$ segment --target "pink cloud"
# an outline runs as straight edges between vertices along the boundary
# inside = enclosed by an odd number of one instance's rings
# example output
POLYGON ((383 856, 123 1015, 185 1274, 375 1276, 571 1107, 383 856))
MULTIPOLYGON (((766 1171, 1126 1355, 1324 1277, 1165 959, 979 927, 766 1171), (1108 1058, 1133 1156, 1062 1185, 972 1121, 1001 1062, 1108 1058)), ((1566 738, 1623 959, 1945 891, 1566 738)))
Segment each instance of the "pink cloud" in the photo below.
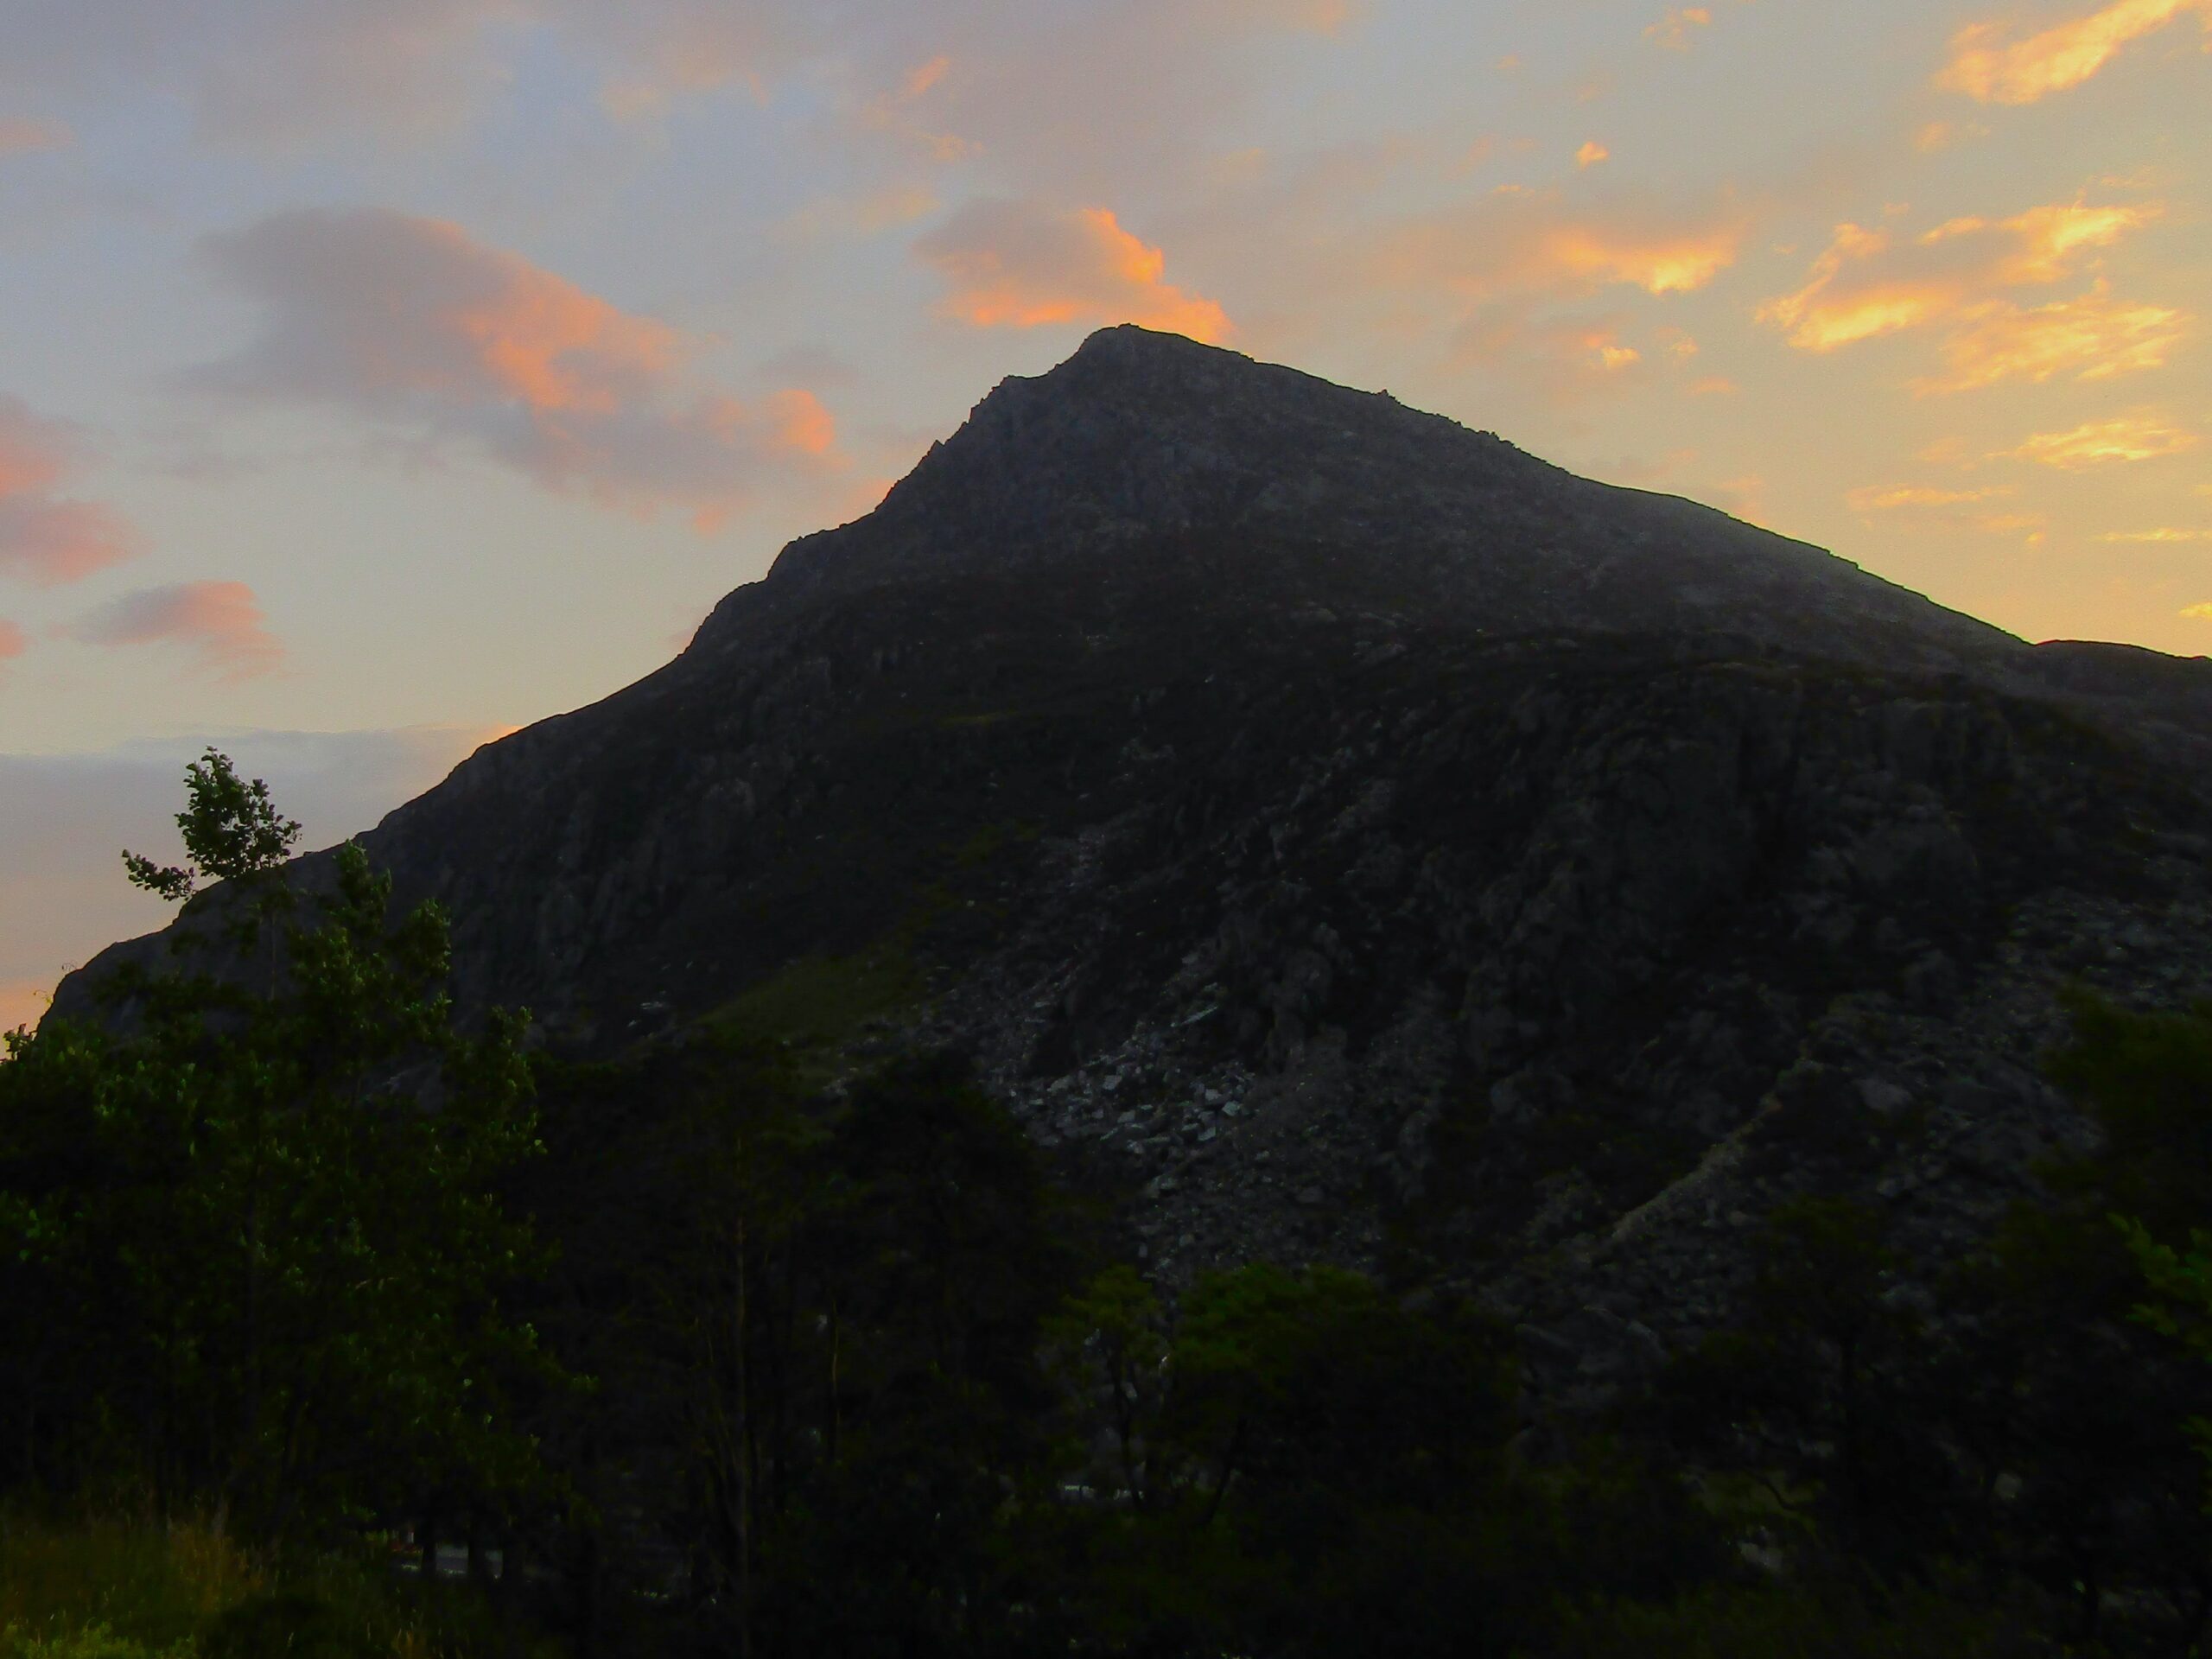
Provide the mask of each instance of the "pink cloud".
POLYGON ((1231 324, 1219 304, 1165 282, 1166 255, 1122 227, 1112 212, 1101 207, 1064 212, 1032 200, 980 200, 967 203, 915 244, 916 254, 947 278, 952 289, 943 304, 945 314, 974 327, 1027 328, 1061 323, 1103 324, 1132 322, 1212 342, 1229 335, 1231 324))
POLYGON ((21 656, 28 648, 27 638, 21 626, 12 622, 0 618, 0 662, 21 656))
POLYGON ((232 683, 270 673, 280 665, 285 654, 281 642, 264 627, 265 619, 250 587, 238 582, 203 581, 142 590, 124 595, 100 607, 67 629, 68 637, 89 645, 111 647, 173 642, 195 652, 200 667, 223 683, 232 683))
POLYGON ((425 437, 466 444, 550 487, 628 511, 687 510, 703 528, 721 524, 766 482, 838 470, 834 419, 811 393, 791 389, 750 406, 686 375, 693 343, 665 322, 632 314, 512 252, 479 242, 457 225, 382 210, 285 212, 205 244, 216 273, 257 307, 257 332, 241 350, 189 377, 197 387, 249 399, 324 404, 425 437))
POLYGON ((42 587, 67 583, 128 558, 138 550, 138 534, 125 519, 99 504, 59 498, 53 492, 79 465, 83 445, 73 428, 37 417, 18 400, 0 397, 0 570, 42 587))

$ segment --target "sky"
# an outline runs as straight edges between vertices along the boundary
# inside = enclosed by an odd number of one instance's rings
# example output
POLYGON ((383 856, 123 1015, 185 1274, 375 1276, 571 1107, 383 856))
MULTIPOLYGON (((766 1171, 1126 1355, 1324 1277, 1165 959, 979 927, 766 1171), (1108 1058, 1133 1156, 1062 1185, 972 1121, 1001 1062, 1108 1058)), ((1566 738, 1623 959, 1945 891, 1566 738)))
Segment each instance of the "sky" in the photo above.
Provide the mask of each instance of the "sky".
POLYGON ((2030 638, 2105 638, 2198 656, 2212 639, 2212 0, 5 0, 0 6, 0 1028, 35 1019, 60 971, 162 917, 121 880, 122 846, 173 856, 183 766, 211 742, 269 781, 318 845, 366 827, 491 736, 600 697, 667 661, 723 592, 760 575, 786 539, 858 516, 1002 377, 1041 372, 1106 323, 1170 328, 1440 411, 1589 476, 1706 499, 2030 638))

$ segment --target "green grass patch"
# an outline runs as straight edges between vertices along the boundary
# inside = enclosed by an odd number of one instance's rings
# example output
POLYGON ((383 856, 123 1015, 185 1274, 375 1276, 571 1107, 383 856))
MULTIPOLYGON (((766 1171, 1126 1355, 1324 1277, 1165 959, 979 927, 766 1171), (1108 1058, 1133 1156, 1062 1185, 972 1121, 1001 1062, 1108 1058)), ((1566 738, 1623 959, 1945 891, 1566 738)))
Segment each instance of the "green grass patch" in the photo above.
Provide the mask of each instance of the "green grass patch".
POLYGON ((401 1580, 380 1558, 324 1555, 280 1560, 247 1551, 207 1522, 117 1519, 61 1522, 0 1512, 0 1659, 553 1659, 558 1651, 538 1635, 504 1627, 496 1611, 470 1586, 401 1580))
POLYGON ((784 1045, 804 1065, 810 1058, 828 1059, 872 1020, 889 1018, 918 1003, 926 991, 923 975, 903 929, 850 955, 803 957, 739 995, 707 1020, 715 1036, 739 1045, 784 1045))

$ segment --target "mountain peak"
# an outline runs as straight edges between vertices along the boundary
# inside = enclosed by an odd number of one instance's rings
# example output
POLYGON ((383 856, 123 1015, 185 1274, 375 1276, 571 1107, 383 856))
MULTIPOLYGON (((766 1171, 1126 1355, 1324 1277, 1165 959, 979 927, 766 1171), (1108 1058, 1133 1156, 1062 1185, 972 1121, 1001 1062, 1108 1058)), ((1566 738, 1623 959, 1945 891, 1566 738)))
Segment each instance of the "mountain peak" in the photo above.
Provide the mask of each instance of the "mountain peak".
POLYGON ((758 591, 740 589, 701 632, 710 645, 753 607, 949 577, 1126 573, 1141 567, 1179 581, 1179 555, 1231 558, 1255 605, 1298 591, 1324 606, 1336 602, 1287 573, 1325 564, 1332 594, 1357 596, 1357 608, 1413 618, 1446 616, 1496 633, 1567 630, 1728 632, 1819 653, 1949 668, 2018 643, 1822 552, 1684 500, 1592 483, 1445 416, 1185 337, 1124 325, 1099 330, 1044 375, 1004 379, 861 520, 791 543, 758 591))

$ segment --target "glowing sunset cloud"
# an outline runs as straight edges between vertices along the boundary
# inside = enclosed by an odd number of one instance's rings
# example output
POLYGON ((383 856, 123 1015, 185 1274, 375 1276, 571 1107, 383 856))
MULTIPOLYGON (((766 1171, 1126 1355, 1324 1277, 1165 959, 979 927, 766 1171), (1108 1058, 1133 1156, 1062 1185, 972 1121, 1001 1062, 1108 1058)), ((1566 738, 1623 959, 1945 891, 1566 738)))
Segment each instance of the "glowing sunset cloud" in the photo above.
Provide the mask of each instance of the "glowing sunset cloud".
POLYGON ((79 446, 73 434, 64 426, 40 419, 18 400, 0 396, 0 571, 42 587, 66 584, 130 557, 138 550, 138 534, 125 519, 99 504, 55 498, 52 492, 75 467, 79 446))
POLYGON ((1911 239, 1847 223, 1839 226, 1829 246, 1813 264, 1804 287, 1761 306, 1758 319, 1783 329, 1791 346, 1821 354, 1889 334, 1938 324, 1952 327, 1942 348, 1950 373, 1920 384, 1923 391, 1965 390, 2017 375, 2039 381, 2073 367, 2092 378, 2159 365, 2185 329, 2183 314, 2157 307, 2115 305, 2102 282, 2077 299, 2030 310, 1997 296, 2005 289, 2049 284, 2067 278, 2082 257, 2160 216, 2159 204, 2093 207, 2080 201, 2040 207, 2005 219, 1956 218, 1911 239))
POLYGON ((2031 309, 1999 301, 1961 313, 1961 324, 1939 347, 1948 372, 1915 385, 1922 394, 1969 391, 2016 377, 2038 384, 2072 370, 2078 380, 2095 380, 2164 366, 2173 349, 2189 336, 2190 319, 2178 311, 2156 306, 2113 304, 2101 283, 2089 295, 2031 309))
POLYGON ((512 252, 484 245, 455 225, 380 210, 287 212, 205 245, 215 270, 260 307, 260 331, 240 352, 189 377, 189 385, 251 399, 327 404, 439 435, 460 436, 552 489, 578 492, 610 506, 648 513, 664 505, 689 509, 702 529, 721 524, 758 483, 793 458, 836 467, 831 416, 809 392, 778 392, 757 410, 710 388, 687 388, 679 372, 690 345, 668 324, 629 314, 512 252))
POLYGON ((1610 150, 1604 145, 1593 140, 1585 143, 1577 152, 1575 159, 1579 168, 1586 168, 1610 159, 1610 150))
POLYGON ((2109 543, 2166 544, 2212 542, 2212 529, 2194 529, 2173 527, 2161 527, 2145 531, 2128 532, 2107 532, 2096 537, 2100 542, 2109 543))
POLYGON ((28 649, 27 638, 19 625, 0 618, 0 662, 20 656, 28 649))
POLYGON ((209 382, 353 399, 418 400, 426 404, 512 403, 535 411, 608 410, 669 378, 679 340, 674 330, 651 319, 635 318, 513 254, 478 243, 456 225, 381 210, 289 212, 207 241, 205 252, 220 276, 265 307, 264 333, 243 353, 205 377, 209 382))
POLYGON ((1124 230, 1110 210, 1093 207, 1066 213, 1024 200, 986 200, 969 202, 916 243, 915 253, 951 283, 943 313, 975 327, 1028 328, 1056 324, 1132 322, 1213 343, 1230 334, 1230 321, 1219 304, 1165 283, 1165 253, 1124 230))
POLYGON ((84 644, 112 647, 173 641, 194 650, 202 668, 223 683, 235 683, 270 673, 282 664, 285 652, 280 641, 264 627, 264 617, 250 588, 238 582, 202 581, 140 591, 121 596, 90 613, 68 629, 68 636, 84 644))
POLYGON ((1371 258, 1382 280, 1395 286, 1439 287, 1478 299, 1516 294, 1572 299, 1611 285, 1632 286, 1656 296, 1701 289, 1737 259, 1747 228, 1745 216, 1727 206, 1672 223, 1640 203, 1611 203, 1579 212, 1568 210, 1557 194, 1506 189, 1445 213, 1406 222, 1382 238, 1371 258))
POLYGON ((1649 26, 1643 31, 1645 38, 1669 50, 1681 51, 1688 49, 1691 30, 1709 26, 1712 21, 1711 10, 1703 5, 1669 10, 1659 22, 1649 26))
POLYGON ((2010 494, 2010 490, 2000 486, 1960 491, 1923 486, 1867 487, 1850 491, 1846 501, 1856 512, 1875 512, 1926 507, 1940 507, 1984 501, 2010 494))
POLYGON ((2212 621, 2212 602, 2205 602, 2183 608, 2178 614, 2184 618, 2212 621))
POLYGON ((2130 462, 2160 458, 2190 450, 2200 442, 2197 435, 2146 416, 2133 416, 2085 424, 2065 431, 2033 435, 2015 450, 2002 452, 2000 458, 2019 459, 2063 470, 2075 470, 2114 462, 2130 462))
POLYGON ((2207 0, 2116 0, 2096 11, 2008 44, 2009 25, 1995 22, 1974 23, 1953 37, 1951 61, 1937 79, 1937 86, 1987 103, 2022 105, 2080 85, 2094 76, 2126 45, 2190 12, 2203 16, 2212 28, 2212 4, 2207 0))

